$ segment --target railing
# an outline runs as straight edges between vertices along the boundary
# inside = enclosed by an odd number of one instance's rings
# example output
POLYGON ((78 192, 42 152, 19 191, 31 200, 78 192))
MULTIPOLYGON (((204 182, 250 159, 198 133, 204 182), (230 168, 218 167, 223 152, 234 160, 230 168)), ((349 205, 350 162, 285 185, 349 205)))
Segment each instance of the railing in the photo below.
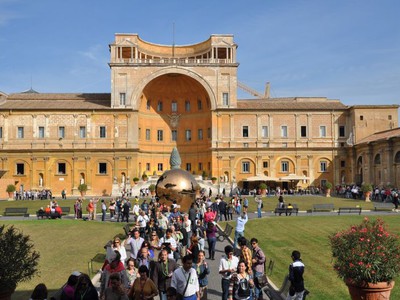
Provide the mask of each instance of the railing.
POLYGON ((135 64, 139 64, 172 65, 170 64, 179 65, 197 65, 218 64, 232 64, 237 63, 229 59, 200 59, 178 58, 172 58, 150 59, 131 59, 125 58, 121 59, 115 59, 110 63, 116 63, 135 64))

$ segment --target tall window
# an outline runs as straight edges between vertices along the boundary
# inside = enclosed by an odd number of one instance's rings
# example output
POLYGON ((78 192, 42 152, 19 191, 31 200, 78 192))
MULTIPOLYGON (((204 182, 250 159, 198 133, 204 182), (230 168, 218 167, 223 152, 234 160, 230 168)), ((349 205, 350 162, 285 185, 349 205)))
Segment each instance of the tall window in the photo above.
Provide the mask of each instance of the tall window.
POLYGON ((60 126, 58 129, 58 137, 61 138, 65 138, 65 128, 64 126, 60 126))
POLYGON ((43 126, 39 126, 38 129, 38 137, 40 138, 44 138, 45 136, 45 128, 43 126))
POLYGON ((345 126, 339 126, 339 137, 345 137, 345 126))
POLYGON ((150 129, 146 129, 146 140, 148 140, 149 142, 151 134, 150 133, 150 129))
POLYGON ((248 126, 243 126, 242 129, 242 136, 244 137, 248 137, 249 135, 249 131, 248 126))
POLYGON ((159 102, 158 100, 157 107, 157 111, 162 111, 163 109, 163 104, 161 100, 159 102))
POLYGON ((281 164, 281 172, 289 172, 289 162, 287 161, 282 161, 281 164))
POLYGON ((84 126, 80 126, 79 130, 79 134, 80 138, 86 138, 86 127, 84 126))
POLYGON ((322 125, 324 126, 320 126, 320 137, 326 137, 326 126, 322 125))
POLYGON ((229 104, 229 93, 223 93, 222 96, 223 100, 223 104, 224 106, 228 106, 229 104))
POLYGON ((146 163, 146 171, 150 171, 151 167, 150 169, 151 166, 150 163, 146 163))
POLYGON ((203 130, 202 129, 198 129, 198 140, 203 140, 203 130))
POLYGON ((201 171, 203 170, 203 165, 200 161, 198 164, 198 170, 201 171))
POLYGON ((187 100, 185 102, 185 111, 188 112, 190 111, 190 102, 191 101, 187 100))
POLYGON ((248 161, 243 161, 242 164, 242 173, 250 173, 250 162, 248 161))
POLYGON ((105 163, 101 162, 100 164, 99 162, 99 174, 107 174, 107 163, 105 163))
POLYGON ((268 161, 263 161, 263 168, 268 168, 268 161))
POLYGON ((185 130, 185 137, 186 141, 191 141, 192 138, 191 134, 191 130, 185 130))
POLYGON ((262 126, 262 138, 268 138, 268 126, 262 126))
POLYGON ((121 106, 125 106, 126 104, 126 93, 120 93, 120 104, 121 106))
POLYGON ((58 163, 58 167, 57 172, 59 175, 62 175, 66 174, 66 164, 64 163, 58 163))
POLYGON ((189 171, 190 173, 191 169, 191 163, 186 163, 186 171, 189 171))
POLYGON ((157 166, 157 170, 159 171, 163 171, 163 163, 158 163, 157 166))
POLYGON ((151 106, 151 101, 149 100, 147 100, 146 105, 146 109, 149 110, 150 110, 151 106))
POLYGON ((171 134, 172 141, 177 141, 177 130, 173 130, 172 129, 171 134))
POLYGON ((24 138, 24 127, 18 127, 17 130, 17 138, 20 139, 24 138))
POLYGON ((159 141, 163 141, 163 130, 157 130, 157 140, 159 141))
POLYGON ((300 130, 301 132, 301 137, 307 137, 307 127, 305 126, 301 126, 300 130))
POLYGON ((177 102, 175 101, 174 100, 171 104, 171 111, 173 112, 177 112, 177 102))
POLYGON ((202 101, 203 100, 199 99, 197 101, 198 110, 202 110, 202 101))
POLYGON ((100 126, 99 129, 99 137, 102 138, 106 138, 106 127, 104 126, 100 126))
POLYGON ((281 137, 285 137, 284 138, 288 137, 288 135, 287 126, 281 126, 281 137))
POLYGON ((0 127, 0 139, 4 138, 3 137, 3 127, 0 127))
POLYGON ((25 174, 24 169, 24 163, 17 163, 16 166, 16 174, 19 175, 23 175, 25 174))
POLYGON ((320 161, 320 172, 326 172, 327 170, 327 161, 320 161))
POLYGON ((211 127, 207 128, 207 138, 210 139, 211 139, 211 128, 209 128, 211 127))

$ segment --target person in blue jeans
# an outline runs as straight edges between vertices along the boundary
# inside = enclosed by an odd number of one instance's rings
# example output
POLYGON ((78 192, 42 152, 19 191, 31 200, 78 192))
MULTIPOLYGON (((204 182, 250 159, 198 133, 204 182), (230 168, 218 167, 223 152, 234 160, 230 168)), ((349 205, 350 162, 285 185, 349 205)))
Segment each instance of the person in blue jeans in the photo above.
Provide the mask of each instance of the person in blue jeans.
POLYGON ((254 199, 257 204, 257 212, 258 218, 261 218, 262 217, 261 212, 263 204, 263 201, 261 197, 257 196, 254 199))
POLYGON ((234 243, 233 248, 236 249, 238 240, 240 237, 244 236, 245 224, 247 223, 248 219, 247 212, 245 211, 237 218, 236 223, 236 225, 234 239, 234 243))
POLYGON ((208 244, 209 258, 209 259, 214 260, 215 252, 216 241, 216 237, 217 229, 213 222, 209 222, 206 231, 206 235, 208 244))
POLYGON ((250 242, 251 242, 252 250, 253 250, 252 255, 252 268, 255 284, 255 295, 254 299, 256 300, 258 299, 262 299, 262 293, 261 289, 262 287, 259 283, 257 278, 263 275, 265 271, 265 264, 266 258, 264 253, 258 244, 258 240, 256 238, 252 238, 250 242))

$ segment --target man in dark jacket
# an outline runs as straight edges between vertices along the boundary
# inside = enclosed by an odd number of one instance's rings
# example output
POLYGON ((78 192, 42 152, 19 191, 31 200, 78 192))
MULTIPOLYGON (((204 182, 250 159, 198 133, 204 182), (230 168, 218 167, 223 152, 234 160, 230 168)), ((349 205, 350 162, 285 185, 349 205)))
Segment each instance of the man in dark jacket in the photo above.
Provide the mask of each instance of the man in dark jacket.
POLYGON ((160 293, 160 300, 167 300, 166 294, 167 290, 171 285, 172 274, 176 268, 177 270, 177 265, 174 259, 168 258, 168 250, 164 249, 160 251, 159 260, 155 265, 153 274, 151 278, 157 287, 160 293))
POLYGON ((300 252, 295 250, 296 251, 293 251, 291 256, 293 261, 294 262, 290 264, 289 269, 289 280, 291 283, 290 289, 289 290, 289 294, 287 298, 289 300, 299 300, 303 299, 303 295, 305 290, 303 277, 304 271, 305 266, 300 258, 301 255, 300 252))

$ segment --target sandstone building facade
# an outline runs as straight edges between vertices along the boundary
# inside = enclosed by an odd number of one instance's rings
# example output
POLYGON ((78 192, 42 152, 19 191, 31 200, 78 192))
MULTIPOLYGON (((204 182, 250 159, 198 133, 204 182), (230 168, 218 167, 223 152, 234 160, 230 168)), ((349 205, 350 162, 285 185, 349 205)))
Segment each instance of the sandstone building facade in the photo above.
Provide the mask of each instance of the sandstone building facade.
POLYGON ((271 98, 267 95, 253 99, 237 99, 238 80, 237 75, 239 64, 236 59, 237 46, 232 35, 212 35, 208 40, 194 45, 178 46, 158 45, 144 41, 136 34, 116 34, 114 42, 110 46, 111 94, 49 94, 30 92, 11 94, 0 93, 0 171, 2 186, 7 182, 16 183, 19 190, 51 188, 57 195, 65 188, 68 194, 78 194, 77 186, 84 181, 89 187, 88 194, 98 195, 111 193, 113 183, 117 182, 122 188, 135 177, 141 177, 144 173, 160 175, 168 168, 171 150, 177 146, 182 159, 182 168, 196 174, 217 177, 219 182, 229 183, 234 182, 245 189, 253 186, 248 177, 263 176, 273 180, 268 184, 289 187, 293 183, 303 187, 322 186, 327 180, 334 184, 370 182, 376 184, 400 185, 400 152, 398 124, 398 105, 347 106, 338 100, 311 97, 271 98), (383 131, 390 132, 390 140, 375 135, 383 131), (297 176, 303 180, 289 181, 290 176, 297 176))

